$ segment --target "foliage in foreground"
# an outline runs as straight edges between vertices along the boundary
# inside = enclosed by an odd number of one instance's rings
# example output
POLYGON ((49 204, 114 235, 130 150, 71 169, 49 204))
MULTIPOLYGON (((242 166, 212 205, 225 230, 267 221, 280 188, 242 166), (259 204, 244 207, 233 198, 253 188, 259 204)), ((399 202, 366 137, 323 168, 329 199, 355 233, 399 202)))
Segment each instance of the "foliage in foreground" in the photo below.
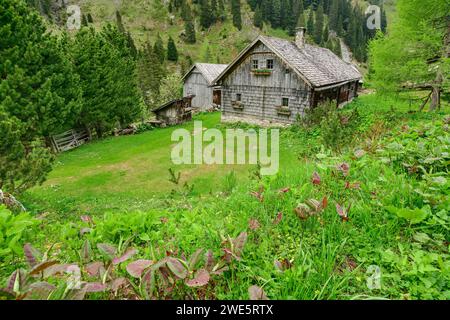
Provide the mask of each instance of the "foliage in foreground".
MULTIPOLYGON (((363 107, 355 129, 358 133, 355 143, 337 154, 321 145, 323 128, 305 130, 295 127, 282 132, 294 152, 299 152, 301 166, 293 166, 287 171, 271 177, 253 176, 249 183, 239 185, 233 172, 225 178, 223 192, 195 198, 191 194, 171 195, 161 201, 160 207, 144 212, 108 212, 78 221, 43 219, 38 227, 27 228, 32 234, 18 241, 22 244, 30 242, 43 251, 50 249, 47 261, 56 261, 60 264, 76 264, 80 268, 82 286, 100 288, 100 292, 87 292, 84 298, 101 299, 138 298, 239 299, 253 297, 279 299, 348 299, 371 298, 412 299, 448 299, 450 291, 449 220, 449 149, 448 118, 438 114, 393 115, 389 112, 377 119, 368 118, 363 107), (151 295, 141 291, 141 280, 130 275, 127 270, 129 259, 114 265, 112 261, 134 252, 132 259, 153 261, 153 265, 171 256, 187 264, 198 248, 211 248, 213 256, 222 262, 232 249, 228 234, 236 237, 245 230, 248 236, 245 248, 239 256, 240 261, 231 260, 221 275, 216 275, 204 264, 199 263, 194 269, 185 268, 188 275, 183 279, 170 273, 166 284, 160 271, 155 272, 155 285, 151 295), (187 281, 207 279, 204 268, 210 276, 208 284, 194 288, 187 285, 187 281), (99 270, 107 277, 89 276, 86 268, 92 262, 99 270), (375 279, 377 267, 381 272, 381 283, 371 289, 366 284, 375 279), (115 292, 112 288, 117 277, 130 284, 115 292), (80 249, 91 247, 91 260, 82 260, 80 249), (102 249, 114 253, 108 258, 101 253, 102 249)), ((1 274, 6 286, 10 273, 19 267, 25 268, 22 259, 2 264, 1 274)), ((57 277, 44 280, 57 288, 67 285, 67 279, 57 277)), ((59 294, 53 293, 49 298, 62 298, 59 294)), ((30 284, 42 279, 31 277, 30 284)), ((13 297, 22 297, 20 292, 13 297)))

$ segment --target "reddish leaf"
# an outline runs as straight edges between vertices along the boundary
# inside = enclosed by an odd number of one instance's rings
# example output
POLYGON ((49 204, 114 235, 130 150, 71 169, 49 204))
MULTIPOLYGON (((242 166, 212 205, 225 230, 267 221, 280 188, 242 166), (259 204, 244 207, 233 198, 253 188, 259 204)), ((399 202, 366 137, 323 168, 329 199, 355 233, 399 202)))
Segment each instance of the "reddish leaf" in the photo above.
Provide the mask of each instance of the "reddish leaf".
POLYGON ((80 229, 80 234, 81 236, 87 233, 89 233, 93 230, 91 228, 85 227, 80 229))
POLYGON ((99 250, 103 255, 111 260, 113 259, 117 250, 115 246, 108 244, 102 243, 97 244, 97 246, 99 250))
POLYGON ((356 158, 360 158, 364 156, 367 153, 364 151, 365 150, 359 149, 355 151, 354 154, 356 158))
POLYGON ((168 222, 168 218, 164 217, 161 217, 160 219, 161 223, 165 224, 166 223, 168 222))
POLYGON ((312 176, 312 183, 315 185, 320 185, 321 183, 321 179, 318 173, 316 172, 314 172, 312 176))
POLYGON ((85 291, 88 292, 102 292, 106 290, 107 289, 107 285, 102 283, 96 282, 92 282, 90 283, 86 283, 84 286, 85 291))
POLYGON ((359 190, 361 189, 360 186, 360 182, 357 182, 351 183, 347 181, 345 183, 345 189, 355 189, 359 190))
POLYGON ((122 256, 114 258, 112 261, 113 264, 116 265, 123 262, 127 260, 137 253, 137 250, 133 248, 131 248, 127 250, 122 256))
POLYGON ((283 259, 282 261, 276 260, 274 262, 275 267, 280 271, 284 271, 291 268, 292 267, 292 263, 287 259, 283 259))
POLYGON ((323 200, 322 198, 321 208, 322 210, 326 209, 326 208, 328 205, 328 200, 326 196, 324 196, 323 200))
POLYGON ((91 223, 93 223, 93 221, 91 217, 87 215, 83 215, 81 217, 80 215, 80 219, 84 222, 91 223))
POLYGON ((53 265, 44 270, 43 274, 45 279, 46 278, 56 275, 61 275, 65 273, 68 267, 72 266, 76 266, 76 264, 56 264, 54 265, 53 265))
POLYGON ((58 262, 56 261, 45 261, 33 267, 29 274, 32 275, 36 275, 40 273, 51 266, 58 264, 58 262))
POLYGON ((50 293, 56 289, 56 286, 53 285, 47 282, 36 282, 31 284, 27 293, 26 298, 29 299, 38 300, 36 299, 42 300, 46 300, 50 294, 50 293))
POLYGON ((186 281, 186 285, 190 287, 199 287, 207 285, 209 281, 210 277, 209 272, 204 269, 200 269, 196 274, 194 278, 190 280, 186 281))
POLYGON ((215 262, 214 261, 213 251, 209 250, 205 253, 205 266, 207 270, 211 270, 213 267, 215 262))
POLYGON ((110 287, 113 292, 117 292, 121 287, 125 287, 129 285, 129 280, 123 277, 122 277, 120 278, 114 279, 111 284, 110 287))
POLYGON ((299 218, 303 220, 307 220, 311 215, 312 214, 311 210, 309 206, 303 203, 300 203, 294 210, 294 211, 299 218))
POLYGON ((343 162, 343 163, 337 165, 337 167, 336 167, 338 171, 342 172, 343 176, 347 176, 349 172, 350 167, 347 163, 343 162))
POLYGON ((343 221, 347 221, 349 220, 348 215, 350 208, 350 204, 347 210, 346 208, 345 208, 340 205, 341 204, 336 203, 336 210, 339 216, 341 217, 343 221))
POLYGON ((264 201, 264 197, 262 193, 256 191, 252 191, 250 194, 256 198, 262 203, 264 201))
POLYGON ((284 188, 283 188, 278 191, 281 195, 282 194, 286 193, 290 191, 290 188, 288 187, 284 188))
POLYGON ((32 245, 28 243, 24 245, 24 253, 27 260, 27 261, 31 267, 33 267, 39 263, 42 257, 42 255, 38 250, 31 246, 32 245))
POLYGON ((189 260, 189 262, 188 264, 190 269, 194 269, 195 265, 197 264, 200 259, 202 252, 203 254, 203 249, 199 249, 195 251, 194 254, 192 254, 189 260))
POLYGON ((88 239, 86 239, 83 244, 80 254, 82 261, 86 262, 90 260, 92 255, 92 251, 90 243, 88 239))
POLYGON ((241 254, 245 245, 247 238, 247 233, 242 231, 236 239, 234 239, 233 243, 235 251, 235 253, 239 258, 241 254))
POLYGON ((254 285, 249 288, 249 294, 250 300, 268 300, 268 299, 264 291, 261 287, 254 285))
POLYGON ((250 219, 249 224, 249 228, 254 231, 260 228, 260 224, 258 220, 256 219, 250 219))
POLYGON ((96 276, 100 274, 100 270, 103 268, 104 270, 104 266, 103 262, 96 261, 98 262, 93 262, 85 266, 86 272, 91 276, 96 276))
POLYGON ((127 265, 126 269, 129 274, 133 277, 138 278, 140 278, 144 270, 151 266, 154 262, 151 260, 147 260, 142 259, 131 262, 127 265))
POLYGON ((167 261, 167 266, 174 275, 179 278, 182 279, 186 278, 188 271, 185 267, 180 261, 181 260, 171 257, 169 257, 167 261))
MULTIPOLYGON (((4 298, 7 299, 11 300, 15 299, 15 293, 6 288, 0 288, 0 298, 4 298)), ((3 299, 0 299, 1 300, 3 299)))
POLYGON ((283 217, 283 213, 282 212, 278 212, 276 217, 273 222, 273 224, 277 225, 281 222, 283 217))

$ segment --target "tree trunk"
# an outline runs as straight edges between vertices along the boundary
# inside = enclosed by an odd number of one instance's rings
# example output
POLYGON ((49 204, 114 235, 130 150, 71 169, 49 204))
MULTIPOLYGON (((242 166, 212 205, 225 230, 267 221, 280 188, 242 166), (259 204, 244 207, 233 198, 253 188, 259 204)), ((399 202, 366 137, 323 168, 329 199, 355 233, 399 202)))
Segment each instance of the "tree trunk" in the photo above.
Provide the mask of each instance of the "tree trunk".
POLYGON ((440 109, 440 96, 443 79, 442 73, 438 69, 435 82, 433 83, 432 90, 431 102, 430 106, 429 111, 433 111, 437 109, 440 109))

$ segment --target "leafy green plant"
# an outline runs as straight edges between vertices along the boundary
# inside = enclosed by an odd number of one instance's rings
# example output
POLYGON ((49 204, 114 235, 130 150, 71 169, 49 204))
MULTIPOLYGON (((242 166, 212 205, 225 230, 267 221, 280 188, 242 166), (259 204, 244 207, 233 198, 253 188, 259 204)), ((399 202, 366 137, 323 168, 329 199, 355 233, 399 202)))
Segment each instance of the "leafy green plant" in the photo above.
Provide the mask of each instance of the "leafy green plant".
POLYGON ((31 217, 30 213, 22 212, 18 214, 14 214, 4 206, 0 206, 0 258, 2 262, 1 264, 10 262, 13 258, 23 254, 23 244, 30 239, 34 232, 35 232, 33 228, 39 224, 39 221, 31 217))

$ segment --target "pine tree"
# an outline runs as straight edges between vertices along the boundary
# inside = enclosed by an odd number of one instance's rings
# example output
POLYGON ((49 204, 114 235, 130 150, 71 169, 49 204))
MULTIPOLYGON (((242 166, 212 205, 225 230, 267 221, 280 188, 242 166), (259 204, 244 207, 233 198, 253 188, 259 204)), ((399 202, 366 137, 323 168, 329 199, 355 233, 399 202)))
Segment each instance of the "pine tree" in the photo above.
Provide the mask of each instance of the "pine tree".
POLYGON ((233 19, 233 25, 239 30, 243 29, 242 28, 241 11, 240 3, 240 0, 231 0, 231 8, 233 19))
POLYGON ((309 14, 307 25, 307 30, 308 34, 313 35, 314 33, 314 13, 312 9, 310 9, 309 14))
POLYGON ((321 43, 325 45, 327 42, 328 44, 329 36, 329 28, 327 24, 325 27, 325 29, 323 33, 322 41, 321 43))
POLYGON ((170 61, 174 61, 174 62, 178 61, 178 54, 176 46, 174 40, 173 41, 172 37, 169 37, 167 48, 167 59, 170 61))
POLYGON ((204 30, 210 27, 212 23, 212 13, 210 5, 208 0, 201 0, 200 5, 200 24, 204 30))
POLYGON ((185 22, 185 38, 187 43, 194 44, 196 41, 196 37, 195 28, 193 22, 190 20, 185 22))
POLYGON ((159 33, 158 33, 156 42, 155 43, 153 49, 160 63, 163 63, 165 59, 166 55, 164 47, 163 41, 159 33))
POLYGON ((88 13, 87 17, 88 23, 94 23, 93 17, 92 17, 91 13, 88 13))
POLYGON ((314 29, 314 39, 317 44, 321 44, 322 40, 323 33, 324 19, 323 7, 324 6, 320 5, 319 6, 316 13, 316 17, 314 29))
POLYGON ((334 31, 337 32, 338 28, 338 23, 340 8, 339 3, 340 5, 340 0, 333 0, 331 3, 330 7, 329 20, 329 29, 334 31))
POLYGON ((167 72, 164 67, 159 61, 159 57, 155 53, 149 41, 147 41, 144 46, 142 51, 139 57, 138 64, 138 81, 140 90, 149 111, 154 107, 156 107, 159 100, 159 89, 161 80, 165 77, 167 72))
POLYGON ((279 0, 273 0, 273 10, 270 22, 273 28, 277 28, 281 26, 281 1, 279 0))
POLYGON ((299 10, 297 22, 296 27, 306 27, 304 15, 304 11, 303 0, 300 0, 299 3, 299 10))
POLYGON ((259 5, 258 7, 257 5, 256 10, 254 16, 254 20, 253 22, 255 27, 262 29, 263 25, 262 11, 259 5))
POLYGON ((78 77, 72 68, 70 52, 65 45, 69 38, 64 33, 59 40, 47 31, 42 18, 22 1, 12 0, 2 0, 0 14, 1 27, 3 31, 0 41, 0 163, 0 189, 12 193, 19 193, 36 184, 42 183, 50 170, 53 158, 45 143, 51 135, 72 127, 78 117, 82 102, 78 77))

